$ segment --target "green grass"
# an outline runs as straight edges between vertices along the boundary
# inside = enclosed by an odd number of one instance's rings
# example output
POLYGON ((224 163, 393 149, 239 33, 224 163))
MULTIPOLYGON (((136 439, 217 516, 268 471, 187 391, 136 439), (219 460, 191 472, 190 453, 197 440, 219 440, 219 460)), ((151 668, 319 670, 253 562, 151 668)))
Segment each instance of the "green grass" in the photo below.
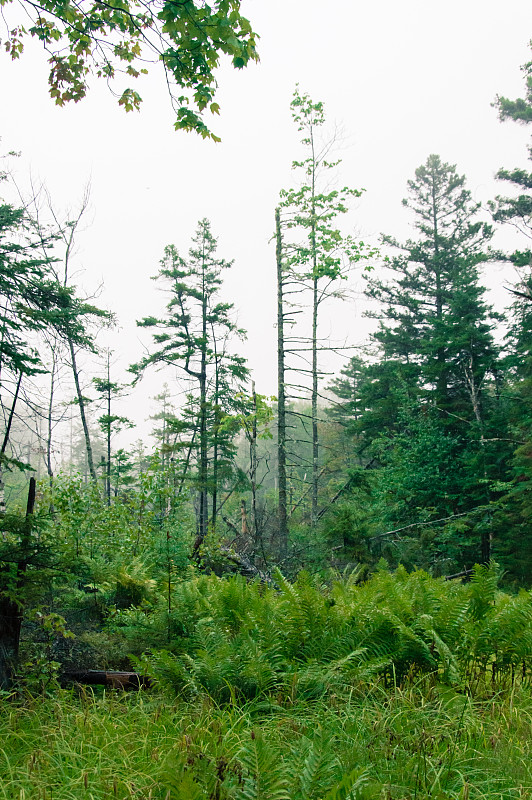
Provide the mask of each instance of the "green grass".
POLYGON ((477 700, 425 678, 414 686, 386 689, 379 685, 347 697, 331 696, 324 702, 292 704, 286 697, 276 706, 271 700, 218 706, 205 695, 194 702, 177 701, 160 694, 80 693, 59 692, 55 697, 30 699, 24 702, 5 700, 0 704, 0 800, 100 800, 112 798, 146 800, 188 800, 193 798, 288 800, 339 800, 350 797, 400 799, 449 798, 504 800, 532 797, 532 697, 523 688, 477 700))

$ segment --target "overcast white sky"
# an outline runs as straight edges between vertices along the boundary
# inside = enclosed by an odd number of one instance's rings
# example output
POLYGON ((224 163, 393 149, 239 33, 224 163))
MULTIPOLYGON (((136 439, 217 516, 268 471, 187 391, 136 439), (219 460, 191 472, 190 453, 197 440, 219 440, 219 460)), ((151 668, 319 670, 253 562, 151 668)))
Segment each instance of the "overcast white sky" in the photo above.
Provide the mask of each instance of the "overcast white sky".
MULTIPOLYGON (((162 311, 162 299, 149 277, 155 273, 165 245, 172 242, 185 252, 199 218, 208 217, 219 240, 219 255, 236 262, 226 281, 225 296, 236 304, 240 325, 248 330, 246 353, 260 393, 276 393, 275 284, 274 247, 269 243, 279 190, 292 184, 291 161, 301 154, 289 107, 296 82, 316 100, 324 101, 328 119, 344 130, 340 184, 367 189, 351 213, 347 226, 374 243, 381 231, 403 237, 409 233, 410 215, 401 206, 408 179, 430 153, 438 153, 465 173, 475 198, 484 202, 505 189, 492 180, 498 167, 526 165, 527 131, 512 123, 501 124, 491 104, 497 94, 514 97, 523 95, 523 76, 518 67, 531 57, 527 45, 532 33, 532 4, 527 0, 450 0, 439 4, 428 0, 382 0, 371 3, 344 0, 247 0, 242 7, 260 35, 260 63, 238 73, 226 66, 219 74, 221 115, 212 125, 223 141, 218 145, 173 130, 170 104, 157 68, 137 86, 144 100, 140 114, 125 114, 104 86, 95 80, 88 98, 76 106, 58 109, 48 97, 45 57, 33 43, 18 63, 0 52, 0 133, 3 149, 23 152, 16 166, 19 183, 27 183, 28 175, 46 184, 58 208, 76 207, 88 179, 92 185, 90 224, 78 240, 77 266, 84 269, 82 284, 89 291, 102 281, 106 284, 99 303, 117 312, 121 329, 108 339, 123 367, 139 358, 151 337, 135 328, 135 319, 162 311)), ((323 323, 323 332, 361 344, 369 325, 361 317, 363 303, 359 300, 332 310, 323 323)), ((159 390, 160 377, 147 377, 128 413, 142 423, 148 412, 148 398, 159 390)), ((502 285, 504 277, 499 266, 489 280, 502 285)))

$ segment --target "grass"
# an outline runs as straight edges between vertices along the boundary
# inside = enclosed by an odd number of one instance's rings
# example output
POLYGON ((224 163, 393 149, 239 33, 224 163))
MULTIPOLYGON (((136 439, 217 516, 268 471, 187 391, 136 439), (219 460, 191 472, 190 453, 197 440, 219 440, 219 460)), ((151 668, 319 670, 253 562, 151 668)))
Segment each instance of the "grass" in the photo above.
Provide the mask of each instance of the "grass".
POLYGON ((57 696, 19 701, 0 701, 0 800, 101 800, 135 798, 142 800, 248 799, 281 800, 346 800, 350 797, 413 800, 448 798, 506 800, 532 797, 532 697, 522 688, 476 700, 425 679, 401 689, 378 686, 346 697, 328 697, 327 702, 299 703, 280 698, 278 704, 260 699, 244 705, 217 705, 206 695, 192 703, 142 691, 138 694, 58 692, 57 696))

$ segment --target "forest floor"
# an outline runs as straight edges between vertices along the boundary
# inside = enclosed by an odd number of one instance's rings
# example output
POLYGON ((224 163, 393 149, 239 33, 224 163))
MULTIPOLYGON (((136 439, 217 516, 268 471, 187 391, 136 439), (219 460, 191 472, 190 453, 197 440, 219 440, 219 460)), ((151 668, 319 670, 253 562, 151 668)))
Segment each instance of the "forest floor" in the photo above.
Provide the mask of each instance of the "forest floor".
POLYGON ((311 703, 291 702, 287 697, 217 705, 206 694, 191 702, 180 701, 153 690, 129 693, 99 690, 58 690, 52 696, 0 701, 0 800, 101 800, 135 798, 142 800, 248 799, 279 800, 342 800, 372 798, 388 800, 459 798, 463 800, 532 798, 532 696, 529 688, 521 686, 488 696, 474 698, 424 678, 404 688, 376 686, 311 703))

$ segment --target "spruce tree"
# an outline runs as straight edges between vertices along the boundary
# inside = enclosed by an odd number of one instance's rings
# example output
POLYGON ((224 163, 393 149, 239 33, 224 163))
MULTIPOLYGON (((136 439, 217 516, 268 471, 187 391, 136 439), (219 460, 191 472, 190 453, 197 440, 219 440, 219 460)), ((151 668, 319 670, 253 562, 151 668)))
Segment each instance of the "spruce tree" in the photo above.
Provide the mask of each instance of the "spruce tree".
MULTIPOLYGON (((380 434, 380 461, 391 469, 400 462, 411 488, 404 490, 410 499, 393 523, 404 523, 403 512, 418 517, 428 508, 436 516, 458 513, 482 505, 488 507, 492 499, 489 484, 504 476, 499 442, 503 438, 495 408, 497 404, 495 381, 498 370, 498 351, 491 332, 492 324, 498 318, 483 299, 484 290, 479 283, 479 266, 489 258, 488 244, 492 234, 491 227, 478 219, 479 204, 475 204, 455 166, 445 163, 436 155, 431 155, 409 183, 409 198, 402 202, 413 212, 418 237, 401 244, 391 237, 384 237, 384 241, 399 253, 389 259, 387 279, 368 277, 368 296, 380 302, 382 308, 374 314, 382 321, 374 337, 383 358, 374 369, 377 382, 391 370, 402 384, 404 408, 418 408, 422 416, 405 437, 405 414, 394 414, 380 434), (441 474, 439 485, 453 485, 455 489, 441 493, 435 482, 431 500, 427 491, 429 470, 412 455, 425 452, 410 440, 416 430, 424 440, 430 427, 430 438, 437 442, 436 426, 440 437, 448 437, 455 455, 452 465, 447 457, 431 471, 433 475, 441 474), (401 448, 403 455, 391 455, 394 445, 401 448)), ((478 554, 484 562, 490 558, 491 534, 489 516, 477 528, 481 546, 478 554)), ((433 459, 438 461, 438 452, 448 452, 449 448, 434 448, 433 459)))
POLYGON ((480 413, 482 386, 486 377, 496 364, 497 352, 491 332, 492 322, 498 318, 483 299, 484 289, 479 284, 479 266, 488 259, 487 245, 492 235, 491 227, 477 218, 480 206, 471 201, 471 194, 465 187, 465 177, 458 175, 455 166, 442 162, 439 156, 431 155, 425 164, 416 170, 415 178, 408 183, 410 197, 402 202, 416 215, 414 225, 420 236, 401 244, 391 237, 383 237, 384 242, 401 253, 389 260, 390 279, 368 278, 367 295, 381 303, 381 310, 373 314, 381 319, 380 329, 373 335, 384 357, 412 367, 408 379, 418 386, 419 392, 445 414, 469 409, 480 413))

